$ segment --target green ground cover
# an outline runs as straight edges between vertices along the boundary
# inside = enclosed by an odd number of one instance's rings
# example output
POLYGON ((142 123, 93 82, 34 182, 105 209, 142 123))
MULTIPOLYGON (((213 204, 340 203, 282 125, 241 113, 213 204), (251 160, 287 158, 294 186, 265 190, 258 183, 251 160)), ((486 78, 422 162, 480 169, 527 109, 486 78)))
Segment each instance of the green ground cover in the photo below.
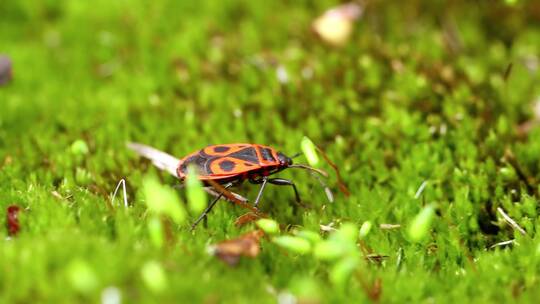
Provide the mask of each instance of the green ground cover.
MULTIPOLYGON (((531 302, 540 297, 540 240, 535 231, 539 229, 540 131, 533 108, 539 101, 540 5, 532 1, 410 1, 398 4, 391 1, 369 1, 348 44, 340 48, 324 45, 309 28, 314 18, 337 3, 333 1, 61 1, 3 0, 0 5, 0 52, 12 58, 14 79, 9 85, 0 87, 0 218, 4 224, 6 208, 13 203, 22 207, 20 233, 10 239, 3 224, 0 228, 0 303, 52 302, 56 303, 112 301, 119 295, 123 302, 248 302, 253 299, 270 303, 292 299, 307 302, 457 302, 531 302), (318 185, 307 173, 288 170, 279 175, 296 181, 305 203, 313 207, 293 213, 293 191, 269 186, 261 207, 275 221, 319 233, 321 224, 340 228, 344 222, 364 227, 356 252, 362 257, 352 268, 350 278, 338 284, 333 278, 338 263, 284 249, 266 238, 261 241, 262 252, 256 259, 242 259, 237 267, 230 267, 207 253, 207 246, 254 230, 253 224, 237 229, 233 220, 246 211, 222 202, 213 211, 206 226, 189 233, 189 225, 196 213, 171 225, 170 240, 158 247, 148 228, 151 217, 144 194, 146 176, 158 176, 161 184, 172 189, 175 180, 124 148, 128 139, 149 144, 179 157, 209 144, 239 142, 266 143, 290 155, 298 152, 304 135, 322 147, 339 167, 352 195, 346 197, 337 190, 334 176, 330 178, 337 200, 330 205, 318 185), (111 194, 120 179, 126 178, 130 208, 111 202, 111 194), (506 222, 497 208, 504 211, 526 232, 525 236, 506 222), (366 260, 360 247, 382 256, 380 261, 366 260), (400 224, 398 229, 382 229, 380 224, 400 224), (494 244, 511 240, 513 244, 491 248, 494 244)), ((237 191, 253 199, 256 187, 246 185, 237 191)), ((177 200, 185 201, 179 190, 177 200)))

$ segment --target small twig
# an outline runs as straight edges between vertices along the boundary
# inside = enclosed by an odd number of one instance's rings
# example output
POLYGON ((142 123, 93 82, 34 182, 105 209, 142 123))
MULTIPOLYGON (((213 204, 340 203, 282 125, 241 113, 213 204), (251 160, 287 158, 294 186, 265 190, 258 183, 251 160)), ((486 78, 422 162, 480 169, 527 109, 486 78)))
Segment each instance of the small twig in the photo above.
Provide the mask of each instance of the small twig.
POLYGON ((332 167, 336 174, 339 188, 342 193, 347 197, 349 197, 350 193, 347 187, 343 181, 340 174, 339 169, 336 164, 331 161, 327 155, 320 147, 316 146, 317 149, 321 154, 327 163, 332 167))
MULTIPOLYGON (((215 197, 219 196, 220 194, 211 187, 204 187, 203 189, 209 194, 215 197)), ((231 191, 229 192, 237 199, 245 203, 247 203, 249 200, 241 195, 231 191)), ((227 197, 224 197, 224 199, 230 201, 227 197)))
POLYGON ((513 228, 518 231, 523 235, 527 235, 526 231, 517 224, 512 218, 507 215, 501 207, 498 207, 497 210, 508 224, 513 228))
POLYGON ((397 254, 396 263, 396 269, 398 272, 401 268, 402 264, 403 263, 405 259, 405 255, 404 251, 402 247, 401 246, 398 250, 397 254))
POLYGON ((380 229, 387 230, 397 229, 401 227, 401 225, 399 224, 384 224, 384 223, 379 225, 380 229))
POLYGON ((120 187, 121 185, 123 190, 123 195, 124 207, 127 208, 129 207, 127 199, 127 195, 125 179, 121 179, 117 185, 114 191, 113 195, 111 199, 111 204, 113 204, 117 193, 120 187))
POLYGON ((428 181, 426 180, 427 181, 423 181, 422 183, 415 194, 415 197, 413 198, 417 199, 421 196, 423 192, 427 185, 428 181))
POLYGON ((381 263, 383 260, 389 258, 389 256, 387 255, 379 254, 375 254, 371 253, 373 254, 367 254, 363 257, 367 260, 373 262, 381 263))
POLYGON ((526 186, 528 191, 531 193, 536 193, 535 182, 530 180, 527 173, 521 167, 512 151, 510 149, 506 149, 504 154, 504 158, 506 161, 508 163, 514 168, 519 178, 524 182, 526 186))
POLYGON ((513 65, 513 64, 511 61, 507 66, 503 74, 503 79, 505 83, 509 81, 508 80, 512 71, 513 65))
POLYGON ((488 249, 492 249, 499 246, 504 246, 514 244, 514 243, 517 244, 514 239, 510 240, 504 241, 491 245, 493 246, 488 247, 490 248, 488 249))
POLYGON ((205 182, 207 182, 219 192, 221 193, 233 203, 251 211, 258 215, 262 217, 267 217, 267 215, 261 212, 256 208, 240 200, 231 192, 218 183, 212 180, 208 180, 205 182))
POLYGON ((51 192, 52 195, 58 199, 63 200, 67 199, 65 198, 59 193, 55 190, 51 192))
POLYGON ((324 232, 328 232, 335 231, 338 230, 332 226, 334 226, 334 223, 332 222, 327 225, 320 224, 320 230, 324 232))

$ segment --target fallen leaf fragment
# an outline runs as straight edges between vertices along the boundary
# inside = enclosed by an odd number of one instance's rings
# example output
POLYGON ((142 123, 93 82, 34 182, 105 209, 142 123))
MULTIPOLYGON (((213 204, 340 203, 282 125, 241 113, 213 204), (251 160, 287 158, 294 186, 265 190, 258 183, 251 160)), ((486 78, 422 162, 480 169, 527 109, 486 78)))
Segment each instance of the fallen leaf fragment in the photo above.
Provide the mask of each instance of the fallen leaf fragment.
POLYGON ((264 233, 262 230, 255 230, 234 239, 224 241, 214 245, 209 248, 211 253, 226 263, 231 266, 236 266, 242 256, 246 257, 255 258, 260 252, 260 240, 264 233))
POLYGON ((397 229, 401 228, 401 225, 399 224, 390 224, 384 223, 379 225, 380 229, 386 230, 397 229))
POLYGON ((239 227, 243 226, 247 224, 255 221, 261 219, 261 216, 257 214, 252 212, 248 212, 238 217, 235 221, 235 226, 239 227))

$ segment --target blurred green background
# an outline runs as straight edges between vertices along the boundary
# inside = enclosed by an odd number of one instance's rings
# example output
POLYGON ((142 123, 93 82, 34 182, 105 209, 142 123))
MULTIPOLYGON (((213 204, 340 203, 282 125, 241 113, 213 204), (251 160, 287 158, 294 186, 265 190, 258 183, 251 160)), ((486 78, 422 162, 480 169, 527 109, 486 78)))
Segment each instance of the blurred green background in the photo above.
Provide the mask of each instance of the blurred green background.
MULTIPOLYGON (((339 1, 59 1, 3 0, 0 4, 0 53, 12 58, 13 80, 0 88, 0 201, 2 221, 8 204, 22 206, 20 234, 11 238, 0 228, 0 303, 48 302, 206 302, 286 302, 288 298, 306 302, 380 301, 384 302, 533 301, 539 297, 540 239, 535 235, 539 225, 540 138, 538 105, 540 101, 540 3, 536 1, 359 1, 364 13, 354 24, 350 40, 341 47, 329 46, 312 30, 312 22, 339 1), (373 222, 371 232, 360 242, 375 254, 385 255, 380 264, 364 260, 340 289, 328 280, 330 265, 311 256, 290 253, 263 239, 261 256, 231 268, 206 253, 207 245, 253 230, 253 226, 234 227, 234 219, 245 211, 222 203, 212 212, 207 225, 190 234, 187 228, 195 215, 190 213, 184 223, 171 225, 173 239, 165 246, 155 246, 147 229, 149 216, 142 190, 146 174, 158 175, 162 184, 171 188, 177 182, 126 150, 126 140, 146 143, 180 157, 212 143, 250 142, 270 145, 289 155, 299 152, 301 138, 309 136, 339 167, 352 196, 340 195, 332 177, 337 202, 329 205, 317 184, 305 172, 283 172, 280 176, 294 179, 309 209, 294 213, 291 189, 267 188, 262 209, 278 222, 319 232, 320 225, 373 222), (423 241, 411 241, 406 230, 426 205, 436 209, 423 241), (129 210, 111 203, 111 194, 121 178, 127 181, 129 210), (501 208, 527 232, 523 236, 505 222, 497 208, 501 208), (379 224, 400 224, 399 229, 381 229, 379 224), (490 246, 513 239, 510 246, 490 246)), ((257 190, 248 184, 237 191, 252 199, 257 190)))

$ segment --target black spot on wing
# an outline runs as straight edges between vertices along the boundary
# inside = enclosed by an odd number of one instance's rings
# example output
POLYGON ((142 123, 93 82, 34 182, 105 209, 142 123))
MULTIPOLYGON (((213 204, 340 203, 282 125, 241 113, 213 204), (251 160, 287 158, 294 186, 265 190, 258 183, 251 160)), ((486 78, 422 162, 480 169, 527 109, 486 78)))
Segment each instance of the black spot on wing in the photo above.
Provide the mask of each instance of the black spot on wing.
POLYGON ((215 146, 213 149, 214 152, 221 153, 225 152, 231 149, 229 148, 231 147, 223 146, 215 146))
POLYGON ((231 172, 234 169, 235 165, 235 163, 231 161, 227 160, 226 160, 219 162, 219 166, 223 171, 227 172, 231 172))
POLYGON ((268 148, 261 148, 260 151, 263 159, 267 161, 276 161, 274 157, 272 155, 272 151, 268 148))
POLYGON ((258 160, 257 154, 254 148, 253 147, 249 147, 247 148, 246 148, 228 155, 230 157, 236 158, 241 160, 257 164, 259 163, 259 158, 258 160))

